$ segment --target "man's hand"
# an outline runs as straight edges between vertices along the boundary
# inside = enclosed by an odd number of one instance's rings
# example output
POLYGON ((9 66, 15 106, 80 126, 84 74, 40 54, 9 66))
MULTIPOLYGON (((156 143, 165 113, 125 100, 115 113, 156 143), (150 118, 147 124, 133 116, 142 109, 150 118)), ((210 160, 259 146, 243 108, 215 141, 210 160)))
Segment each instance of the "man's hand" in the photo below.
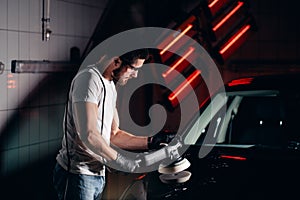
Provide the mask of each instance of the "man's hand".
POLYGON ((169 159, 171 160, 178 159, 180 156, 179 150, 182 146, 181 142, 177 141, 178 142, 174 145, 169 145, 165 147, 164 147, 167 153, 169 159))
POLYGON ((182 149, 182 143, 178 140, 176 138, 175 144, 169 145, 167 145, 160 149, 150 153, 144 155, 143 162, 144 165, 146 166, 150 166, 156 163, 159 163, 163 161, 166 162, 178 159, 180 157, 180 153, 179 151, 181 147, 182 149))
POLYGON ((140 164, 138 164, 142 161, 139 159, 131 159, 124 156, 118 153, 115 162, 117 165, 117 167, 120 167, 127 172, 132 172, 137 171, 137 170, 140 166, 140 164))
POLYGON ((156 150, 162 148, 164 146, 165 146, 175 137, 176 133, 172 132, 165 131, 161 131, 154 136, 148 137, 148 149, 151 150, 156 150))

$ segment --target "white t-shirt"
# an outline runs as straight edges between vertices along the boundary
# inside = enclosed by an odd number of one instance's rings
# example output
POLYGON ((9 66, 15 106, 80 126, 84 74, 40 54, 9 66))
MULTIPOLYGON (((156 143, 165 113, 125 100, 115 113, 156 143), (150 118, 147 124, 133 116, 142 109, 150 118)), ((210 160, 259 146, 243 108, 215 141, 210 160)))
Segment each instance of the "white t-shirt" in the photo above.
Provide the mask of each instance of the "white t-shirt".
MULTIPOLYGON (((89 175, 105 175, 105 166, 102 164, 103 160, 100 156, 95 154, 90 150, 85 147, 80 139, 79 134, 75 127, 73 116, 73 110, 72 105, 76 102, 90 102, 98 105, 98 112, 97 127, 100 134, 101 132, 102 119, 104 122, 102 135, 105 141, 110 145, 111 126, 116 106, 117 94, 114 82, 113 81, 109 81, 103 77, 94 64, 77 73, 72 82, 68 100, 67 131, 69 153, 71 160, 70 172, 89 175), (104 111, 103 110, 104 89, 103 84, 104 82, 106 95, 105 96, 104 111), (102 114, 104 112, 104 119, 102 118, 102 114)), ((68 162, 65 133, 62 143, 62 147, 57 156, 57 161, 63 168, 67 170, 68 162)))

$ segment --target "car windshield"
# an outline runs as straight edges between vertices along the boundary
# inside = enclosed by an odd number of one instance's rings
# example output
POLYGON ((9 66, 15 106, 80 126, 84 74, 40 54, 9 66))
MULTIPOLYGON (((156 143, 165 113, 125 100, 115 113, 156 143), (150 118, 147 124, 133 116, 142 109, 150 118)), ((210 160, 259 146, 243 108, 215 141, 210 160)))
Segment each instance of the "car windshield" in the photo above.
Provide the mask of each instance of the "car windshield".
POLYGON ((205 108, 186 135, 185 139, 185 143, 191 145, 198 145, 241 146, 247 147, 254 146, 261 146, 271 148, 285 147, 292 143, 297 145, 300 140, 297 127, 298 123, 300 108, 300 91, 285 91, 281 92, 276 90, 252 90, 250 91, 241 91, 229 92, 225 94, 219 94, 212 98, 211 102, 205 108))

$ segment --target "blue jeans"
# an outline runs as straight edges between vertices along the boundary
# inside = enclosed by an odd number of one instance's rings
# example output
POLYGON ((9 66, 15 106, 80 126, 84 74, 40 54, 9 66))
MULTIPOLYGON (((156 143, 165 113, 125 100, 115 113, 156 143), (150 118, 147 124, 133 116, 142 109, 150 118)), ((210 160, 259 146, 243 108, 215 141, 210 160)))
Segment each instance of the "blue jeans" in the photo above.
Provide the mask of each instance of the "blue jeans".
POLYGON ((58 195, 58 200, 63 200, 64 198, 65 190, 66 192, 66 200, 100 200, 105 184, 105 177, 103 176, 94 176, 78 174, 69 173, 65 170, 64 170, 57 162, 53 171, 53 180, 54 188, 55 188, 58 195), (67 189, 66 187, 67 184, 67 189))

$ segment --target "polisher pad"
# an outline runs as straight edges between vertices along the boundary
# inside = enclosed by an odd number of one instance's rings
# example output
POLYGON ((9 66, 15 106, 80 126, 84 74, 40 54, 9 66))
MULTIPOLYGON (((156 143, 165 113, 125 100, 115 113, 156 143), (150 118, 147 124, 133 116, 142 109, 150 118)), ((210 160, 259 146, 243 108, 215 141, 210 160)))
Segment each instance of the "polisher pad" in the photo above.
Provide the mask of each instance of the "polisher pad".
POLYGON ((190 166, 190 162, 185 158, 179 158, 179 159, 172 163, 168 165, 160 164, 159 167, 158 172, 164 174, 178 174, 180 172, 184 171, 186 169, 190 166))
POLYGON ((181 171, 181 172, 174 174, 161 174, 159 177, 162 182, 167 184, 178 183, 183 183, 189 180, 191 176, 191 172, 185 171, 181 171))

